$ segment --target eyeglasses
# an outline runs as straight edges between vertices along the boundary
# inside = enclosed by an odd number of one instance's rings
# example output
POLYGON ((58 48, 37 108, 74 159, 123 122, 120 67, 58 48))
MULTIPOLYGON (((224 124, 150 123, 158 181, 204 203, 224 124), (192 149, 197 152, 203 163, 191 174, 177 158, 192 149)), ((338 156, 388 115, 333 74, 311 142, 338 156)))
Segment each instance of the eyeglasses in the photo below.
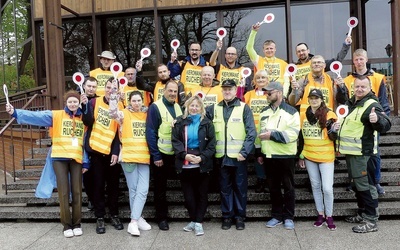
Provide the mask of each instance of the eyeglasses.
POLYGON ((227 56, 235 56, 237 54, 235 53, 226 53, 227 56))
POLYGON ((190 49, 190 51, 194 52, 198 52, 202 50, 197 49, 190 49))
POLYGON ((325 63, 324 61, 313 61, 312 64, 315 65, 321 65, 325 63))
POLYGON ((268 91, 266 92, 268 96, 270 96, 278 91, 276 90, 272 90, 274 91, 268 91))

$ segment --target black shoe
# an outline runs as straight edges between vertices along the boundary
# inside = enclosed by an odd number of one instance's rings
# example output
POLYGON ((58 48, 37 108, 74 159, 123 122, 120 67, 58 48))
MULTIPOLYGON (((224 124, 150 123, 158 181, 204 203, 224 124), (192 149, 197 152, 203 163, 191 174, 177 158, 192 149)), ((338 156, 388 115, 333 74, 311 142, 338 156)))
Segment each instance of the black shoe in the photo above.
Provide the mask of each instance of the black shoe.
POLYGON ((163 220, 159 222, 158 225, 159 229, 165 231, 169 230, 169 226, 167 221, 165 220, 163 220))
POLYGON ((352 185, 350 184, 346 187, 346 191, 348 191, 352 192, 353 190, 352 185))
POLYGON ((255 192, 258 193, 263 193, 264 191, 265 184, 265 180, 263 179, 258 178, 257 181, 256 187, 255 188, 255 192))
POLYGON ((236 229, 239 230, 244 230, 245 228, 245 224, 243 218, 240 217, 236 219, 236 229))
POLYGON ((94 210, 94 206, 91 201, 88 201, 87 210, 89 211, 93 211, 94 210))
POLYGON ((106 232, 104 218, 98 218, 96 224, 96 233, 99 234, 104 234, 106 232))
POLYGON ((111 224, 116 230, 120 230, 124 229, 124 227, 117 215, 115 215, 111 217, 111 224))
POLYGON ((221 228, 224 230, 227 230, 231 228, 232 223, 232 219, 230 218, 224 218, 222 224, 221 228))

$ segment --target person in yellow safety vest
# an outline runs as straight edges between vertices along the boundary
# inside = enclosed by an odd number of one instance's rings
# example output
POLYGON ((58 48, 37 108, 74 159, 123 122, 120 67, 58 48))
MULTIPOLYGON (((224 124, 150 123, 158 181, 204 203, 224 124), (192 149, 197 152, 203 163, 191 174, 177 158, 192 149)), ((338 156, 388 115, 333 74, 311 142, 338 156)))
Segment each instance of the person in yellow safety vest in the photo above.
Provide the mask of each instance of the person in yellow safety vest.
POLYGON ((27 124, 37 126, 52 127, 52 147, 51 154, 52 164, 56 177, 57 187, 60 206, 60 220, 63 227, 64 236, 68 238, 75 236, 79 236, 83 234, 81 226, 82 186, 82 173, 85 173, 89 167, 88 157, 84 158, 84 151, 83 140, 85 128, 81 119, 82 115, 82 111, 79 107, 80 101, 80 96, 78 92, 74 91, 69 91, 63 96, 66 103, 64 110, 44 111, 32 111, 16 109, 10 104, 6 104, 6 112, 16 119, 19 124, 27 124), (71 214, 69 201, 70 193, 72 198, 71 204, 72 210, 71 214))
POLYGON ((136 77, 137 71, 136 69, 132 67, 128 67, 125 71, 125 78, 126 76, 128 82, 126 86, 123 88, 123 92, 121 92, 121 98, 123 101, 125 107, 127 107, 130 103, 129 99, 130 93, 134 91, 138 91, 142 93, 143 99, 143 105, 147 107, 151 104, 152 100, 152 96, 151 98, 152 92, 147 91, 139 90, 136 84, 136 77))
MULTIPOLYGON (((90 71, 89 76, 96 78, 97 82, 97 86, 96 93, 99 96, 104 96, 105 94, 105 85, 108 79, 113 76, 113 74, 110 69, 111 64, 115 62, 116 57, 114 53, 110 51, 103 51, 99 56, 100 60, 101 67, 95 69, 90 71)), ((121 77, 125 75, 121 71, 117 77, 121 77)))
POLYGON ((379 216, 378 207, 378 193, 373 181, 374 171, 367 163, 371 155, 377 154, 377 132, 382 133, 388 131, 391 127, 391 122, 389 118, 383 111, 383 109, 379 103, 377 98, 371 90, 371 80, 367 77, 363 78, 356 78, 353 85, 354 95, 345 103, 348 107, 349 111, 347 116, 339 122, 334 123, 335 130, 338 130, 338 141, 337 143, 338 151, 346 157, 346 163, 349 175, 352 180, 353 189, 356 194, 358 210, 355 216, 345 218, 346 221, 352 223, 360 223, 352 228, 353 232, 358 233, 378 232, 377 221, 379 216))
POLYGON ((294 229, 295 201, 294 176, 295 163, 297 148, 297 141, 300 129, 300 123, 299 114, 296 109, 285 102, 283 94, 283 86, 277 82, 270 82, 265 89, 267 93, 267 98, 270 104, 264 108, 260 114, 258 136, 261 142, 261 151, 259 148, 256 153, 258 163, 264 164, 266 173, 267 181, 271 196, 272 209, 271 211, 272 219, 265 223, 267 227, 272 228, 283 223, 285 228, 289 230, 294 229), (281 186, 283 186, 284 192, 282 195, 281 186))
MULTIPOLYGON (((142 65, 142 61, 138 61, 136 64, 136 68, 137 72, 136 81, 137 87, 139 90, 143 90, 149 92, 153 94, 153 100, 156 101, 162 99, 164 92, 165 88, 165 84, 172 79, 170 76, 170 72, 165 64, 160 64, 157 68, 158 82, 148 82, 143 79, 142 65)), ((175 102, 182 106, 183 106, 186 100, 186 97, 184 85, 179 81, 176 80, 178 87, 178 93, 175 102)))
POLYGON ((292 91, 288 97, 288 101, 290 105, 294 106, 300 106, 300 113, 305 112, 309 105, 307 96, 311 90, 317 88, 323 93, 324 97, 324 102, 326 103, 327 107, 333 110, 334 108, 335 101, 334 97, 333 82, 331 78, 328 74, 324 72, 325 64, 324 58, 320 55, 315 55, 311 60, 311 72, 297 82, 293 79, 291 83, 292 91))
POLYGON ((328 230, 337 230, 333 220, 333 207, 334 197, 333 193, 334 171, 334 162, 335 158, 334 143, 337 137, 337 131, 333 129, 333 125, 337 118, 336 114, 327 108, 323 100, 323 95, 321 91, 317 89, 312 89, 308 96, 309 103, 310 105, 304 113, 300 113, 301 132, 299 138, 299 167, 306 168, 311 182, 312 190, 318 215, 317 219, 314 223, 314 227, 320 227, 327 223, 328 230))
POLYGON ((217 158, 217 162, 216 166, 220 166, 220 187, 221 193, 222 229, 226 230, 230 228, 232 224, 232 220, 235 219, 236 227, 237 230, 243 230, 245 227, 244 221, 246 217, 247 193, 248 184, 247 175, 247 158, 254 148, 254 143, 256 136, 256 132, 253 115, 249 106, 236 97, 237 86, 234 80, 228 79, 221 84, 224 100, 216 104, 207 107, 206 112, 208 118, 212 120, 215 128, 216 140, 217 140, 215 157, 217 158))
MULTIPOLYGON (((120 143, 117 131, 117 122, 109 117, 109 107, 110 95, 112 90, 112 86, 118 86, 114 77, 110 77, 106 83, 105 87, 105 96, 94 98, 89 101, 86 95, 82 95, 83 122, 88 128, 85 138, 85 148, 88 152, 92 163, 92 172, 94 180, 93 185, 93 193, 94 213, 97 219, 96 224, 96 234, 104 234, 106 231, 104 218, 106 214, 106 206, 105 195, 107 194, 109 212, 112 226, 117 230, 123 230, 123 225, 118 216, 118 205, 119 181, 121 167, 118 163, 118 156, 120 152, 120 143)), ((119 101, 120 109, 123 109, 123 105, 119 101)))
MULTIPOLYGON (((249 106, 252 111, 256 128, 258 131, 259 125, 259 116, 261 112, 268 104, 266 93, 263 89, 268 85, 269 81, 267 72, 264 70, 260 70, 256 72, 254 77, 255 89, 248 92, 244 95, 244 102, 249 106)), ((256 193, 268 192, 266 185, 266 178, 264 166, 256 161, 255 160, 254 165, 257 178, 257 183, 255 189, 256 193)), ((256 142, 255 146, 260 147, 260 143, 257 143, 258 138, 256 138, 256 142)))
MULTIPOLYGON (((372 90, 378 98, 380 104, 384 110, 385 113, 388 117, 390 114, 390 107, 388 99, 386 87, 385 76, 381 74, 375 72, 367 67, 368 58, 367 53, 364 49, 357 49, 353 54, 353 63, 355 68, 355 72, 343 79, 339 76, 334 83, 337 85, 337 90, 336 99, 338 103, 345 103, 348 99, 354 95, 353 87, 355 78, 358 78, 367 76, 370 80, 372 85, 372 90)), ((379 195, 384 195, 386 190, 380 185, 381 173, 381 160, 379 150, 377 154, 371 156, 368 163, 373 165, 375 169, 375 185, 377 189, 379 195)), ((378 140, 379 142, 379 135, 378 140)))
POLYGON ((212 105, 212 104, 216 104, 223 100, 222 90, 220 84, 220 82, 216 79, 215 78, 214 68, 210 66, 206 66, 202 68, 201 73, 201 82, 199 86, 193 87, 187 97, 191 96, 198 95, 202 98, 203 102, 206 107, 212 105))
MULTIPOLYGON (((310 52, 309 48, 307 44, 303 42, 297 44, 295 50, 298 60, 295 64, 297 65, 297 70, 295 76, 296 81, 297 81, 302 78, 306 75, 311 72, 311 59, 314 55, 310 53, 310 52)), ((328 60, 325 60, 325 72, 331 71, 330 70, 330 66, 333 61, 337 61, 341 62, 346 56, 351 45, 352 41, 351 36, 346 36, 345 40, 339 53, 337 54, 336 58, 332 58, 328 60)))
POLYGON ((181 108, 175 101, 178 94, 178 83, 171 79, 165 83, 165 85, 162 98, 150 105, 146 121, 146 138, 150 152, 151 157, 150 161, 154 180, 154 192, 155 216, 160 230, 169 230, 169 227, 167 219, 168 213, 168 205, 166 197, 167 184, 167 180, 171 178, 176 178, 175 163, 175 158, 171 140, 172 132, 171 123, 179 116, 183 114, 181 108))
POLYGON ((149 165, 150 163, 150 155, 145 136, 147 111, 147 107, 143 105, 143 97, 141 91, 133 90, 128 97, 129 103, 124 110, 118 110, 118 102, 119 98, 117 91, 113 91, 111 95, 109 108, 110 116, 118 122, 119 128, 121 145, 120 162, 125 175, 129 193, 129 200, 131 212, 130 216, 131 220, 128 226, 128 233, 135 236, 140 236, 140 230, 146 231, 151 229, 151 227, 142 216, 142 212, 146 201, 149 187, 150 175, 149 165))
MULTIPOLYGON (((238 62, 238 58, 237 49, 234 47, 228 47, 225 52, 224 58, 226 62, 222 63, 217 62, 218 55, 222 48, 223 44, 222 40, 218 40, 217 43, 216 48, 212 54, 210 58, 210 66, 215 67, 216 78, 220 83, 227 79, 234 79, 238 86, 242 83, 243 77, 241 72, 244 67, 238 62)), ((247 77, 245 80, 244 87, 243 95, 247 92, 253 89, 251 82, 251 78, 247 77)), ((237 96, 241 99, 244 97, 242 96, 238 96, 239 92, 238 90, 237 96)))
POLYGON ((287 96, 289 91, 290 85, 290 81, 288 76, 285 76, 286 67, 288 66, 287 62, 275 56, 276 50, 276 43, 272 40, 266 40, 263 45, 264 58, 258 55, 254 48, 254 44, 256 35, 261 25, 260 23, 255 23, 257 24, 252 25, 252 29, 248 40, 246 45, 246 49, 248 53, 250 58, 254 65, 257 71, 264 69, 268 74, 269 80, 275 82, 280 82, 283 86, 283 92, 285 99, 287 96))

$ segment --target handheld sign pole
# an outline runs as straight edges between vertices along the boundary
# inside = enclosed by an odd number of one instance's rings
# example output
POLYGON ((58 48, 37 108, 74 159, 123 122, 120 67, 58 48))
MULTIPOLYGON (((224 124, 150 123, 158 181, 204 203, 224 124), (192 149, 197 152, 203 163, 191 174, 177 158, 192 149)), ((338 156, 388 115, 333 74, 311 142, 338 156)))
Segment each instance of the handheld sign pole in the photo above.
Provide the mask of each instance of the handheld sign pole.
MULTIPOLYGON (((291 78, 295 77, 295 75, 297 71, 297 66, 295 64, 291 63, 292 64, 288 64, 285 71, 285 75, 289 76, 291 78)), ((297 89, 298 88, 294 89, 295 96, 297 97, 297 89)))
POLYGON ((171 44, 170 44, 174 52, 175 52, 176 54, 178 47, 179 49, 180 43, 178 39, 175 39, 171 41, 171 44))
POLYGON ((8 89, 6 85, 7 84, 3 84, 3 88, 4 94, 6 98, 6 102, 9 106, 10 104, 8 94, 8 89))
POLYGON ((74 73, 72 78, 75 84, 79 87, 81 94, 84 94, 85 93, 83 87, 84 79, 85 79, 83 74, 79 72, 75 72, 77 73, 74 73))
POLYGON ((265 15, 264 19, 259 24, 261 25, 265 23, 271 23, 273 22, 275 17, 273 13, 267 13, 269 14, 265 15))
POLYGON ((342 63, 338 61, 333 61, 335 62, 332 62, 330 66, 330 70, 338 76, 336 77, 340 77, 341 76, 340 73, 342 69, 342 63))
POLYGON ((347 24, 349 28, 349 30, 347 36, 350 37, 351 35, 352 29, 356 27, 358 24, 358 19, 355 17, 351 17, 347 20, 347 24))

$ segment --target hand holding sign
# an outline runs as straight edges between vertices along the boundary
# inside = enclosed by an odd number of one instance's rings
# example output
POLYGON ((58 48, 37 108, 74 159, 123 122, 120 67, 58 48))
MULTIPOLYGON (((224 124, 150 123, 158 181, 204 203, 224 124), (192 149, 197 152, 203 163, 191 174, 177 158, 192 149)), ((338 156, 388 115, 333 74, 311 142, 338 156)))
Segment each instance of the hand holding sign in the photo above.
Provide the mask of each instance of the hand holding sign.
POLYGON ((114 79, 118 79, 117 78, 119 74, 120 73, 121 73, 123 68, 121 63, 117 62, 113 62, 115 63, 112 63, 110 67, 110 71, 113 73, 114 79))
POLYGON ((272 23, 274 21, 274 17, 275 18, 273 13, 269 13, 264 17, 263 21, 262 21, 258 24, 261 25, 265 23, 272 23))
POLYGON ((221 40, 227 35, 227 32, 225 28, 223 27, 221 27, 217 29, 216 34, 220 41, 221 40))
POLYGON ((177 54, 177 49, 179 48, 180 44, 179 40, 177 39, 175 39, 171 41, 171 44, 170 44, 175 54, 176 52, 177 54))
POLYGON ((75 84, 79 87, 81 94, 84 94, 85 93, 83 87, 84 79, 85 79, 83 74, 79 72, 77 72, 73 74, 72 78, 75 84))
POLYGON ((332 62, 330 66, 330 70, 334 73, 339 77, 341 76, 340 73, 342 69, 342 63, 338 61, 333 61, 335 62, 332 62))
POLYGON ((347 20, 347 24, 349 28, 349 30, 347 36, 351 36, 352 29, 358 25, 358 19, 355 17, 351 17, 347 20))
POLYGON ((143 48, 140 53, 141 55, 141 57, 140 61, 144 61, 142 60, 150 56, 151 54, 151 50, 147 48, 143 48))

